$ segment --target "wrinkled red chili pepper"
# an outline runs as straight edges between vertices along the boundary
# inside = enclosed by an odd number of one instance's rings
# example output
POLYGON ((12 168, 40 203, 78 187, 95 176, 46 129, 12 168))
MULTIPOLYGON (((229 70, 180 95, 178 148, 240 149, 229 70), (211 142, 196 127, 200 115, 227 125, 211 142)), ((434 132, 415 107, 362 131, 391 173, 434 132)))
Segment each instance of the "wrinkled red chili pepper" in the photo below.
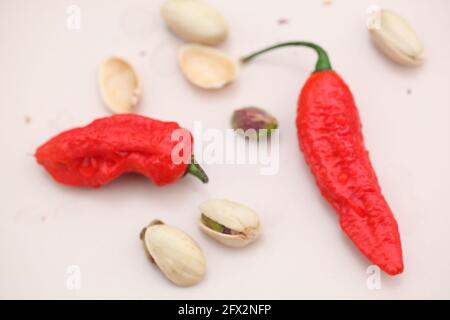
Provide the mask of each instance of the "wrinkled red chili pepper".
POLYGON ((289 46, 305 46, 314 49, 318 55, 315 71, 310 75, 299 96, 296 122, 300 147, 322 194, 338 213, 341 227, 362 253, 388 274, 393 275, 403 272, 402 248, 396 220, 383 196, 364 144, 359 115, 351 92, 346 84, 331 67, 327 53, 318 45, 308 42, 290 42, 279 44, 254 53, 244 58, 242 62, 247 62, 260 54, 277 48, 289 46))
MULTIPOLYGON (((96 120, 84 127, 72 129, 59 134, 37 149, 35 156, 39 164, 43 165, 56 181, 67 185, 89 187, 99 187, 115 179, 124 173, 131 172, 139 173, 147 177, 157 185, 163 185, 174 182, 187 173, 193 174, 206 183, 209 179, 193 158, 190 163, 182 162, 177 164, 172 161, 171 153, 175 146, 180 150, 180 156, 184 156, 183 152, 192 152, 192 137, 188 130, 180 128, 176 122, 165 122, 133 114, 125 114, 123 115, 116 115, 96 120), (184 130, 190 141, 172 140, 172 133, 178 129, 184 130), (186 149, 178 143, 191 143, 186 149)), ((193 155, 185 155, 189 158, 193 155)))

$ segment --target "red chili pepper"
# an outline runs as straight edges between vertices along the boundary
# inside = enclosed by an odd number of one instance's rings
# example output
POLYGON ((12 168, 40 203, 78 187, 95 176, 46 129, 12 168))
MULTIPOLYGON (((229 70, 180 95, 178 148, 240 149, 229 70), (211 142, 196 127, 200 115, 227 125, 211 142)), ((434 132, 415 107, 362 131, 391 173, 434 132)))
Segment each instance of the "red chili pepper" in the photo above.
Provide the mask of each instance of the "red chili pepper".
POLYGON ((388 274, 393 275, 403 272, 402 250, 397 223, 382 193, 364 145, 359 115, 351 92, 346 84, 331 67, 327 53, 318 45, 308 42, 289 42, 279 44, 254 53, 244 58, 242 62, 247 62, 259 54, 281 47, 290 46, 305 46, 314 49, 318 55, 315 71, 311 75, 302 89, 299 97, 296 122, 300 147, 322 194, 338 213, 341 227, 362 253, 388 274))
MULTIPOLYGON (((191 152, 192 148, 192 136, 186 129, 182 129, 176 122, 164 122, 145 117, 132 114, 126 114, 102 118, 94 121, 85 127, 68 130, 58 135, 37 149, 35 156, 39 164, 43 165, 56 181, 67 185, 89 187, 100 187, 127 172, 134 172, 142 174, 158 185, 163 185, 174 182, 187 173, 193 174, 206 183, 209 179, 193 158, 190 163, 181 162, 177 164, 172 161, 172 151, 176 145, 182 157, 184 151, 191 152), (189 141, 182 141, 172 140, 172 133, 178 129, 184 130, 189 141), (183 148, 178 144, 189 143, 188 148, 183 148)), ((187 155, 188 160, 193 155, 187 155)))

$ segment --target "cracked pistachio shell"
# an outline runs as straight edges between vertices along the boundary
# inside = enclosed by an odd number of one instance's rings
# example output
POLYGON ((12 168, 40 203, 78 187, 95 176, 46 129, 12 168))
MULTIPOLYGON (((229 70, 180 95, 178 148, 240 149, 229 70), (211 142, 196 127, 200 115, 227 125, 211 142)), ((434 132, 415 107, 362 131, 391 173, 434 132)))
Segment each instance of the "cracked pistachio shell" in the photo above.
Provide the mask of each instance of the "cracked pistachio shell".
POLYGON ((241 204, 225 199, 212 199, 202 203, 199 207, 201 214, 205 216, 208 220, 214 223, 207 225, 201 215, 199 222, 200 228, 209 236, 223 244, 232 247, 242 247, 247 245, 256 239, 260 233, 260 221, 258 215, 251 209, 241 204), (229 233, 224 233, 224 229, 226 229, 229 233))
POLYGON ((178 52, 178 59, 179 65, 183 73, 187 80, 195 85, 204 89, 219 89, 232 82, 236 78, 237 72, 237 66, 233 59, 223 52, 219 50, 205 46, 192 44, 188 44, 181 47, 178 52))
POLYGON ((106 106, 114 113, 131 113, 139 101, 141 89, 140 88, 140 80, 135 70, 128 62, 121 58, 117 57, 109 57, 101 63, 99 74, 99 84, 101 96, 106 106))
POLYGON ((178 286, 191 286, 197 284, 203 277, 206 270, 206 263, 205 258, 201 250, 195 241, 184 232, 174 227, 163 224, 160 220, 155 220, 140 233, 147 253, 151 259, 168 279, 178 286))
POLYGON ((166 0, 161 7, 161 13, 163 18, 170 29, 179 37, 185 41, 210 45, 220 44, 227 37, 227 25, 224 18, 217 9, 204 0, 166 0))
POLYGON ((373 22, 369 27, 372 38, 376 46, 387 56, 397 63, 408 66, 416 66, 422 64, 424 57, 424 48, 419 38, 416 33, 407 21, 397 13, 393 11, 385 9, 382 9, 373 13, 371 18, 373 22))

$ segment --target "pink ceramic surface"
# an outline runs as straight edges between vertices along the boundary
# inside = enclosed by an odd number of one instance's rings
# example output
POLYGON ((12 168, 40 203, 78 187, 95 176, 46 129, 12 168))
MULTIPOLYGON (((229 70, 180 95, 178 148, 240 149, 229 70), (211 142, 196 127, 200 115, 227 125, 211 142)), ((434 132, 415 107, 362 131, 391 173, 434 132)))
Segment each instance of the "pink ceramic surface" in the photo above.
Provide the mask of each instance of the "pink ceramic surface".
POLYGON ((366 143, 385 195, 397 218, 403 241, 405 272, 396 278, 382 275, 380 290, 368 290, 369 264, 339 229, 337 216, 320 195, 298 149, 294 120, 299 90, 313 68, 316 56, 308 49, 284 49, 261 58, 242 68, 237 82, 219 92, 206 92, 189 85, 178 70, 175 51, 182 43, 168 31, 159 14, 160 1, 110 1, 2 0, 0 6, 0 147, 2 159, 0 169, 0 298, 136 298, 140 299, 297 298, 450 298, 450 88, 449 1, 336 0, 329 6, 318 0, 237 1, 211 0, 227 18, 230 28, 229 39, 219 47, 236 57, 279 41, 300 39, 316 41, 328 50, 334 67, 351 87, 360 111, 366 143), (281 133, 279 173, 272 176, 261 176, 256 166, 204 165, 211 181, 207 186, 190 177, 164 188, 153 187, 146 179, 133 176, 123 177, 103 189, 91 190, 65 187, 57 184, 36 164, 32 155, 37 146, 61 131, 109 114, 100 99, 97 84, 97 69, 101 60, 110 55, 119 55, 129 60, 136 68, 142 80, 143 98, 135 112, 160 119, 175 120, 190 129, 200 119, 204 128, 228 129, 233 109, 249 105, 265 108, 279 119, 281 133), (202 247, 207 258, 208 270, 204 281, 192 288, 178 288, 169 283, 145 257, 139 237, 140 229, 156 217, 187 231, 202 247), (224 197, 244 203, 259 212, 263 225, 263 235, 257 242, 241 250, 226 248, 203 235, 197 226, 198 204, 211 197, 224 197), (373 4, 386 6, 399 12, 414 25, 426 48, 426 61, 422 67, 410 69, 393 64, 372 46, 365 24, 367 6, 373 4), (67 29, 68 9, 73 3, 81 9, 80 30, 67 29), (80 274, 79 288, 73 287, 71 271, 80 274))

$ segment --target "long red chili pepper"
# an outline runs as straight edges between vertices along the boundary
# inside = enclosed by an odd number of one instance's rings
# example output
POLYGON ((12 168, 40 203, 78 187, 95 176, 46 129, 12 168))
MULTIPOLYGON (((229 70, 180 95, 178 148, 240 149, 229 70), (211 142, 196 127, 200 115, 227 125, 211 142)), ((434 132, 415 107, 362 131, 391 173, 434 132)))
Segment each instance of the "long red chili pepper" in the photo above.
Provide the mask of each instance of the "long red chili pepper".
POLYGON ((243 59, 244 63, 263 53, 277 48, 289 46, 305 46, 314 49, 318 55, 316 67, 302 89, 299 97, 296 122, 298 131, 299 144, 306 161, 315 177, 318 186, 322 194, 338 213, 341 227, 361 252, 388 274, 393 275, 403 272, 402 250, 397 223, 382 193, 364 145, 359 115, 351 92, 346 84, 331 67, 327 53, 319 46, 313 43, 300 41, 282 43, 251 54, 243 59))
MULTIPOLYGON (((35 156, 39 164, 43 165, 56 181, 68 185, 90 187, 99 187, 111 181, 126 172, 134 172, 142 174, 158 185, 162 185, 174 182, 187 173, 193 174, 206 183, 209 179, 193 158, 190 163, 175 163, 172 159, 172 152, 175 146, 180 149, 180 153, 192 151, 192 137, 188 130, 180 128, 176 122, 165 122, 141 116, 130 114, 116 115, 96 120, 84 127, 72 129, 59 134, 37 149, 35 156), (179 129, 184 130, 190 139, 190 146, 186 148, 177 144, 188 142, 172 140, 172 133, 179 129)), ((186 155, 188 159, 193 155, 186 155)))

